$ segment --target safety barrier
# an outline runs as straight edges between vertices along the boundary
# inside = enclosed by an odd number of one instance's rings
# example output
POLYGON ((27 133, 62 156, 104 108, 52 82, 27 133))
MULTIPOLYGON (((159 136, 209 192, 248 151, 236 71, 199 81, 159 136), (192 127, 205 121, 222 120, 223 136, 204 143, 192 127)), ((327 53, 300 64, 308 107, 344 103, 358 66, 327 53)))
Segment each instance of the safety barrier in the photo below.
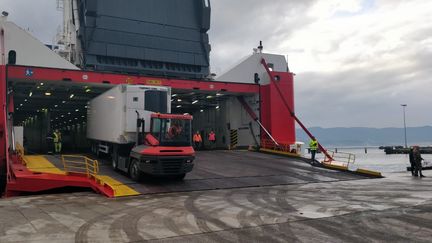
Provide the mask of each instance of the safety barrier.
POLYGON ((17 157, 17 159, 21 164, 26 165, 25 154, 25 150, 23 146, 19 143, 15 143, 15 150, 17 157))
POLYGON ((344 166, 348 167, 351 164, 355 163, 355 154, 343 152, 338 152, 327 150, 327 151, 333 159, 331 162, 326 156, 324 163, 330 163, 333 161, 341 162, 343 165, 344 166))
POLYGON ((97 178, 99 172, 99 168, 98 161, 89 158, 84 156, 74 155, 62 155, 61 158, 64 168, 65 173, 68 174, 83 174, 87 176, 89 178, 97 178))
POLYGON ((230 147, 231 149, 235 149, 238 143, 238 130, 236 129, 231 129, 230 132, 230 147))
POLYGON ((24 148, 20 143, 16 143, 16 151, 19 156, 24 156, 25 153, 24 148))

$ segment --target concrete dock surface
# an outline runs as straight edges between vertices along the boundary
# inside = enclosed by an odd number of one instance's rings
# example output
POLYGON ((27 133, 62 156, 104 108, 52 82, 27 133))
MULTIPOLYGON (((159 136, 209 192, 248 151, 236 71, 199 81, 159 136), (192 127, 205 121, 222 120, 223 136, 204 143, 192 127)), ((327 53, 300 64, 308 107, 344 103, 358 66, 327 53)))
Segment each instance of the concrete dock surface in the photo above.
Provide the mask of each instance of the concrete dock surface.
MULTIPOLYGON (((397 173, 385 174, 386 178, 380 179, 365 179, 360 177, 347 179, 345 172, 333 172, 341 175, 341 179, 325 180, 304 180, 282 185, 270 185, 243 187, 149 194, 133 197, 109 199, 92 192, 83 192, 19 197, 0 200, 0 242, 194 242, 432 242, 432 173, 425 171, 426 178, 416 178, 407 173, 397 173)), ((311 167, 310 173, 315 179, 322 168, 314 168, 303 162, 295 162, 295 166, 311 167)))

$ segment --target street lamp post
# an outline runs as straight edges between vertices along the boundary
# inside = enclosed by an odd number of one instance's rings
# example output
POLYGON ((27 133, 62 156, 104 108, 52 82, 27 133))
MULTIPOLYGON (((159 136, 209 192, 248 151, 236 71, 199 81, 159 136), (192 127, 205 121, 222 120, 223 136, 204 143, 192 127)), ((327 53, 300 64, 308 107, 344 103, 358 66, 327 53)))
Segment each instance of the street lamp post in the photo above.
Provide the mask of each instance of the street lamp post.
POLYGON ((403 108, 403 113, 404 129, 404 134, 405 144, 405 148, 408 148, 407 143, 407 136, 406 121, 406 114, 405 109, 407 106, 407 104, 401 104, 401 105, 403 108))

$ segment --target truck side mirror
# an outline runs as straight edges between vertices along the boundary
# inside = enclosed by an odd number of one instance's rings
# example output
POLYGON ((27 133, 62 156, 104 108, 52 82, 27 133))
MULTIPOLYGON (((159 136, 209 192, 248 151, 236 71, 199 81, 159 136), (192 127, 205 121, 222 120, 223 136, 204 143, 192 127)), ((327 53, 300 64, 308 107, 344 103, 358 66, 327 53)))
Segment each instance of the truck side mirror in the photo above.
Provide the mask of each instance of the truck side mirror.
POLYGON ((259 74, 257 73, 255 73, 254 76, 254 80, 255 84, 259 84, 260 80, 259 74))
POLYGON ((8 54, 8 64, 11 65, 15 65, 16 63, 16 51, 14 50, 10 50, 8 54))

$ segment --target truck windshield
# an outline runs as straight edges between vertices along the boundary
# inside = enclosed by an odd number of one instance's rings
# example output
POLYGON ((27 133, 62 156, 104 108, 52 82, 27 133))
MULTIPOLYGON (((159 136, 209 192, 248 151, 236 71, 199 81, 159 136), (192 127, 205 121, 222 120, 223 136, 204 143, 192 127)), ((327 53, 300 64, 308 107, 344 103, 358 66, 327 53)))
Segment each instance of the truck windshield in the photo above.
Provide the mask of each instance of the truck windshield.
POLYGON ((191 120, 174 119, 162 118, 153 118, 151 126, 151 132, 154 137, 158 139, 161 146, 191 146, 191 120))

